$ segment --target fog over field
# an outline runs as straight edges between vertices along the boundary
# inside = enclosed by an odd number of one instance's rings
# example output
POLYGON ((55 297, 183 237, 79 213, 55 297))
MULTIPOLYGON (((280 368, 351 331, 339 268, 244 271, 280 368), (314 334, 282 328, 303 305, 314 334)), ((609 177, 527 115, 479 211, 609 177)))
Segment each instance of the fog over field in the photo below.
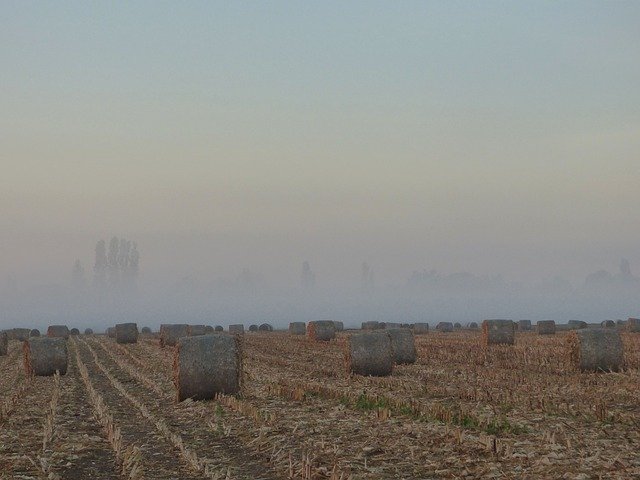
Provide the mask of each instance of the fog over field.
POLYGON ((494 318, 602 321, 640 315, 640 88, 640 3, 565 2, 561 3, 342 2, 300 3, 140 2, 118 6, 69 2, 39 3, 4 1, 0 35, 0 328, 25 324, 40 328, 55 322, 100 329, 124 319, 155 327, 166 322, 220 324, 269 322, 281 327, 294 320, 335 319, 354 326, 365 320, 466 322, 494 318), (96 244, 104 239, 107 253, 113 236, 126 239, 120 261, 96 270, 96 244), (130 265, 133 242, 140 259, 130 265))

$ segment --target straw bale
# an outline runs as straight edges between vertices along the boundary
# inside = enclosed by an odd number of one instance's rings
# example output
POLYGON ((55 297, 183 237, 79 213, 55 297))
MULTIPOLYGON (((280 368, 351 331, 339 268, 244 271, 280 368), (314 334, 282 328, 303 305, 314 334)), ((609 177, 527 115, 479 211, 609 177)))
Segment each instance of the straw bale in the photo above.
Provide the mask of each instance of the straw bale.
POLYGON ((25 369, 28 375, 45 376, 53 375, 57 370, 61 375, 65 375, 67 370, 67 343, 65 339, 60 337, 34 337, 23 342, 23 356, 25 369))
POLYGON ((418 335, 423 334, 427 334, 429 331, 429 324, 425 322, 419 322, 421 323, 417 323, 413 324, 413 330, 414 334, 418 335))
POLYGON ((175 346, 180 338, 188 336, 189 332, 189 326, 186 324, 162 324, 160 331, 160 344, 162 347, 167 346, 175 346))
POLYGON ((40 337, 40 331, 37 329, 32 329, 30 332, 29 337, 40 337))
POLYGON ((189 327, 189 331, 188 335, 191 336, 198 336, 207 334, 206 330, 206 326, 204 325, 190 325, 189 327))
POLYGON ((482 323, 482 341, 483 345, 501 344, 513 345, 515 340, 515 326, 513 320, 495 319, 490 320, 484 320, 482 323))
POLYGON ((306 326, 305 322, 291 322, 289 325, 289 333, 293 335, 305 335, 306 333, 306 326))
POLYGON ((395 364, 411 364, 416 362, 416 352, 413 332, 410 329, 402 328, 392 329, 387 330, 389 336, 391 340, 392 353, 395 364))
POLYGON ((612 320, 605 320, 601 322, 601 327, 604 328, 614 328, 616 327, 616 323, 612 320))
POLYGON ((91 328, 86 328, 84 332, 85 335, 93 335, 94 332, 93 331, 91 328))
POLYGON ((623 345, 618 331, 614 329, 604 328, 596 328, 592 329, 587 329, 577 330, 570 333, 567 340, 571 360, 574 365, 582 371, 617 371, 623 366, 623 345))
POLYGON ((271 332, 273 331, 273 327, 269 324, 267 323, 263 323, 258 327, 258 331, 265 332, 271 332))
POLYGON ((242 324, 232 324, 234 325, 229 325, 229 333, 236 334, 243 334, 244 332, 244 325, 242 324))
POLYGON ((329 320, 324 320, 320 321, 312 321, 308 322, 307 327, 307 336, 311 339, 317 341, 328 341, 335 338, 336 332, 334 322, 329 320))
POLYGON ((531 331, 532 327, 532 325, 531 320, 519 320, 517 324, 517 327, 519 331, 531 331))
POLYGON ((626 330, 630 332, 639 333, 640 333, 640 319, 636 318, 629 318, 626 323, 626 330))
POLYGON ((224 328, 222 326, 218 325, 214 328, 215 332, 223 332, 224 330, 224 328))
POLYGON ((542 320, 537 322, 537 333, 541 335, 548 335, 556 333, 556 324, 554 320, 542 320))
POLYGON ((586 322, 577 320, 569 320, 568 325, 570 330, 574 330, 583 329, 588 327, 588 325, 586 322))
POLYGON ((365 321, 367 322, 362 322, 361 327, 362 330, 376 330, 382 328, 379 322, 377 321, 365 321))
POLYGON ((390 335, 386 332, 371 332, 354 334, 349 336, 347 340, 346 360, 346 364, 348 372, 360 375, 371 376, 387 376, 391 374, 393 369, 393 354, 390 335))
POLYGON ((65 325, 52 325, 48 327, 47 333, 47 337, 62 338, 68 339, 70 333, 68 327, 65 325))
POLYGON ((439 322, 436 327, 436 330, 440 332, 452 332, 453 330, 453 324, 450 322, 439 322))
POLYGON ((128 344, 137 343, 138 337, 138 329, 136 323, 122 323, 120 324, 116 324, 115 328, 116 334, 116 342, 119 344, 128 344))

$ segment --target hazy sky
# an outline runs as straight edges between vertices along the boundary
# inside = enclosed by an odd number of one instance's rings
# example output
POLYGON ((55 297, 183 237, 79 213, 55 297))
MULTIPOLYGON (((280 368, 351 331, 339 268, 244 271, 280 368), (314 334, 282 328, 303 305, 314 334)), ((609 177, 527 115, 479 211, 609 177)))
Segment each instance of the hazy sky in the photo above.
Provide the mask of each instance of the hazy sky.
POLYGON ((283 284, 298 282, 302 260, 309 260, 320 281, 358 279, 360 262, 369 261, 379 278, 398 283, 416 269, 462 270, 521 279, 562 275, 575 280, 598 268, 615 269, 621 256, 629 259, 636 274, 640 272, 640 2, 428 2, 424 1, 222 2, 41 2, 4 0, 0 5, 0 274, 49 280, 68 272, 77 257, 90 269, 96 240, 116 235, 139 241, 142 273, 148 278, 161 275, 234 276, 245 266, 283 284))

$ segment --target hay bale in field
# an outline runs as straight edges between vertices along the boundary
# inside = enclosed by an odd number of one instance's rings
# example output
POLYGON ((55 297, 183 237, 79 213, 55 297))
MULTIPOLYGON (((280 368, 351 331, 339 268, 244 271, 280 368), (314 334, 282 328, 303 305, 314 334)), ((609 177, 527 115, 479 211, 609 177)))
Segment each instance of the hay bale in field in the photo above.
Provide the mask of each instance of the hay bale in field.
POLYGON ((162 324, 160 331, 160 343, 161 347, 168 346, 175 346, 180 338, 188 336, 189 329, 187 324, 162 324))
POLYGON ((215 332, 214 328, 212 326, 208 325, 205 328, 205 334, 211 334, 215 332))
POLYGON ((574 365, 582 371, 617 371, 623 366, 623 345, 618 331, 613 329, 603 328, 589 329, 577 330, 570 333, 567 340, 569 348, 570 357, 574 365))
POLYGON ((8 351, 8 335, 6 331, 2 331, 1 333, 0 331, 0 356, 2 356, 7 355, 8 351))
POLYGON ((395 364, 411 364, 416 362, 416 352, 413 332, 410 329, 402 328, 396 329, 388 329, 387 332, 391 340, 392 353, 395 364))
POLYGON ((519 320, 517 324, 517 329, 520 331, 531 331, 532 327, 532 325, 531 320, 519 320))
POLYGON ((26 328, 13 328, 9 330, 6 330, 9 340, 14 340, 23 341, 29 338, 30 333, 30 329, 26 328))
POLYGON ((454 330, 461 330, 462 328, 461 324, 459 322, 455 322, 453 326, 454 330))
POLYGON ((258 332, 258 326, 254 324, 253 324, 251 325, 250 325, 248 330, 251 332, 258 332))
POLYGON ((626 322, 621 319, 617 319, 616 322, 616 327, 619 328, 624 329, 626 325, 626 322))
POLYGON ((615 322, 612 320, 605 320, 601 322, 601 327, 604 328, 615 328, 616 326, 615 322))
POLYGON ((453 324, 450 322, 439 322, 436 327, 436 330, 440 332, 452 332, 453 330, 453 324))
POLYGON ((470 322, 467 326, 468 329, 471 330, 476 330, 478 329, 478 325, 477 322, 470 322))
MULTIPOLYGON (((242 324, 232 324, 234 325, 229 325, 229 333, 236 334, 243 334, 244 332, 244 325, 242 324)), ((257 326, 256 329, 257 331, 257 326)))
POLYGON ((380 323, 377 321, 365 321, 367 322, 362 322, 361 327, 362 330, 374 330, 381 329, 380 323))
POLYGON ((75 328, 70 329, 69 334, 71 336, 76 336, 80 335, 80 333, 79 329, 74 327, 75 328))
POLYGON ((537 333, 541 335, 548 335, 556 333, 556 324, 554 320, 543 320, 537 322, 537 333))
POLYGON ((224 330, 224 328, 222 326, 218 325, 214 328, 215 332, 223 332, 224 330))
POLYGON ((396 322, 386 322, 384 325, 384 329, 392 329, 401 328, 401 324, 396 322))
POLYGON ((30 332, 29 337, 40 337, 40 331, 37 329, 32 329, 30 332))
POLYGON ((390 335, 386 332, 371 332, 354 334, 349 336, 347 340, 346 353, 345 357, 347 369, 349 373, 367 376, 387 376, 391 374, 393 369, 393 354, 390 335))
POLYGON ((577 320, 569 320, 568 322, 568 326, 570 330, 577 330, 581 329, 588 328, 588 324, 586 322, 577 320))
POLYGON ((484 345, 504 344, 509 345, 513 345, 515 340, 515 326, 513 320, 496 319, 491 320, 484 320, 482 323, 482 341, 484 345))
POLYGON ((70 331, 66 325, 52 325, 48 327, 47 334, 48 337, 57 338, 63 338, 67 339, 70 335, 70 331))
POLYGON ((91 328, 86 328, 84 332, 84 335, 93 335, 94 332, 93 331, 91 328))
POLYGON ((204 325, 190 325, 189 328, 189 336, 198 336, 207 334, 206 330, 206 326, 204 325))
POLYGON ((334 324, 336 332, 340 332, 344 331, 344 325, 342 321, 334 321, 334 324))
POLYGON ((174 381, 177 391, 177 400, 181 401, 190 398, 197 400, 212 399, 217 393, 234 394, 240 391, 242 380, 242 361, 241 342, 237 337, 223 334, 213 334, 204 336, 184 337, 179 340, 174 356, 174 381))
POLYGON ((305 322, 290 322, 289 327, 289 333, 293 335, 305 335, 306 333, 306 326, 305 322))
POLYGON ((151 334, 152 332, 151 328, 146 326, 141 329, 141 333, 147 335, 151 334))
POLYGON ((23 343, 24 364, 27 375, 46 376, 53 375, 57 370, 61 375, 65 375, 67 370, 67 343, 65 339, 60 337, 40 337, 38 338, 30 338, 23 343))
POLYGON ((273 331, 273 327, 269 324, 267 323, 263 323, 258 327, 258 331, 263 332, 271 332, 273 331))
POLYGON ((138 329, 136 323, 122 323, 120 324, 116 324, 115 328, 116 334, 116 343, 121 344, 128 344, 137 343, 138 337, 138 329))
POLYGON ((626 330, 630 332, 636 333, 640 333, 640 319, 634 318, 629 318, 626 323, 626 330))
POLYGON ((115 340, 115 327, 108 327, 105 332, 106 336, 109 338, 114 338, 115 340))
POLYGON ((329 341, 336 337, 336 332, 334 322, 329 320, 322 321, 312 321, 308 322, 307 327, 307 336, 311 339, 317 341, 329 341))
POLYGON ((429 331, 429 324, 425 322, 419 322, 421 323, 417 323, 413 324, 413 331, 415 335, 427 334, 429 331))

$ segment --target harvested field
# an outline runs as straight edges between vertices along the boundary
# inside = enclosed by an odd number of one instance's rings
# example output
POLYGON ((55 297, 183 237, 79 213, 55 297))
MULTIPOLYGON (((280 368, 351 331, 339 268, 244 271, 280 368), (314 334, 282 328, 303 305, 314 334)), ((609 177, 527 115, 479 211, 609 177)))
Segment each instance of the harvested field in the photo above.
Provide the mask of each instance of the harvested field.
POLYGON ((640 379, 640 335, 621 330, 625 364, 618 373, 582 373, 572 363, 568 331, 548 336, 516 331, 514 345, 483 348, 480 331, 435 332, 415 337, 417 363, 396 366, 389 377, 346 375, 344 365, 348 331, 325 343, 283 332, 244 336, 244 386, 241 396, 220 395, 213 400, 177 402, 173 376, 174 347, 160 348, 158 339, 144 337, 134 344, 120 344, 102 334, 68 339, 68 368, 66 376, 26 377, 22 364, 22 343, 10 339, 7 355, 0 357, 0 478, 98 478, 199 479, 203 478, 276 479, 567 478, 637 478, 640 474, 640 379))

